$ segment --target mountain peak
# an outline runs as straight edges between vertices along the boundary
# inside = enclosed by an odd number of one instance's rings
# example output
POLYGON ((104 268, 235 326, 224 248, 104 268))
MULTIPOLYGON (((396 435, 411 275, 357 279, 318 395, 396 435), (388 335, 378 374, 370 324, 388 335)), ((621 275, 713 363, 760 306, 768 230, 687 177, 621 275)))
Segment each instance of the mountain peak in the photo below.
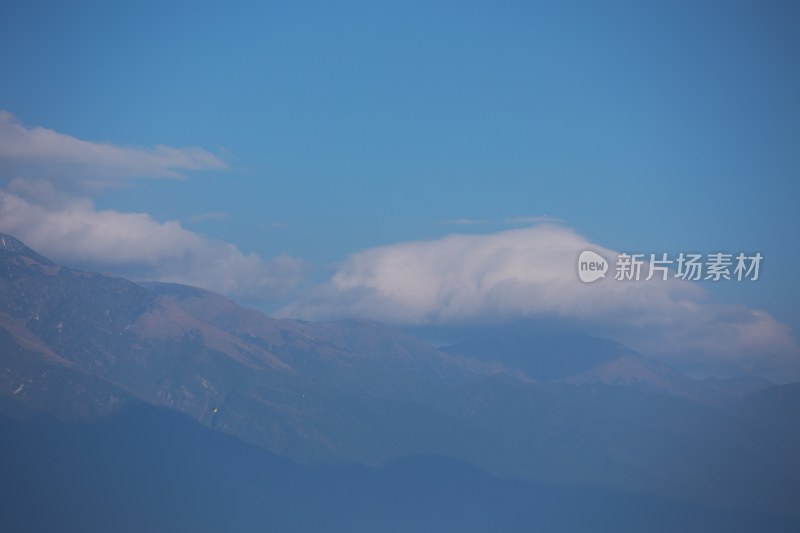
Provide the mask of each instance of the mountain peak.
POLYGON ((40 255, 24 244, 18 239, 8 234, 0 233, 0 255, 8 255, 25 256, 41 264, 53 265, 54 263, 50 260, 40 255))

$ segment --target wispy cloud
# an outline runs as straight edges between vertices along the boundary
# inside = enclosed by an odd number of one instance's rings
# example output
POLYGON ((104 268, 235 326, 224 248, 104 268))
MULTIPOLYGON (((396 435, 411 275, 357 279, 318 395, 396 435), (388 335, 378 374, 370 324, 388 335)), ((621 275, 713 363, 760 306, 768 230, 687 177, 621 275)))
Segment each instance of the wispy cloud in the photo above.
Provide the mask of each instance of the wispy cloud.
POLYGON ((443 221, 443 224, 450 225, 460 225, 464 226, 477 225, 511 226, 530 225, 543 224, 547 223, 554 224, 559 224, 563 222, 560 218, 545 215, 535 215, 531 216, 521 216, 509 217, 497 220, 476 218, 462 218, 450 219, 443 221))
POLYGON ((485 224, 488 222, 484 219, 462 218, 456 219, 451 219, 443 221, 444 224, 451 225, 476 225, 485 224))
POLYGON ((13 115, 5 111, 0 111, 0 168, 7 177, 40 178, 63 180, 76 180, 85 184, 94 184, 129 178, 183 178, 186 171, 223 170, 229 168, 219 157, 199 148, 178 148, 160 145, 147 148, 121 146, 109 143, 87 141, 43 127, 27 127, 16 120, 13 115))
POLYGON ((589 241, 565 226, 548 224, 485 235, 451 235, 436 240, 400 243, 369 249, 352 255, 338 267, 331 279, 282 311, 282 315, 314 320, 350 317, 363 317, 401 325, 442 325, 461 326, 494 324, 522 319, 558 320, 608 334, 646 352, 672 360, 691 357, 708 362, 719 361, 743 364, 793 360, 797 369, 798 347, 788 328, 765 312, 740 306, 709 303, 707 292, 697 285, 684 281, 619 282, 609 279, 588 286, 579 281, 575 272, 579 251, 589 248, 613 257, 616 253, 589 241))
POLYGON ((223 211, 213 211, 211 212, 201 213, 193 215, 188 218, 189 222, 198 223, 209 221, 216 221, 227 220, 231 218, 229 214, 223 211))
POLYGON ((511 225, 520 225, 543 224, 549 223, 554 224, 559 224, 563 222, 560 218, 547 215, 536 215, 532 216, 524 216, 510 217, 503 220, 503 223, 511 225))

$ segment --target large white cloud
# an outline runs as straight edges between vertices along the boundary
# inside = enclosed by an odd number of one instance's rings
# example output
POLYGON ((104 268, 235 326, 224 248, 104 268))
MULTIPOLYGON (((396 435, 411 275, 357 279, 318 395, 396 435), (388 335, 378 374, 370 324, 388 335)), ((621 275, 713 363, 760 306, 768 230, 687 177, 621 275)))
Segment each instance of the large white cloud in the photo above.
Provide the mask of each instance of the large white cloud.
POLYGON ((401 243, 369 249, 352 255, 338 267, 330 280, 281 311, 280 315, 315 320, 357 316, 402 325, 485 325, 523 318, 561 320, 610 335, 648 353, 668 358, 700 358, 723 361, 737 360, 744 365, 752 361, 790 361, 798 357, 798 347, 788 328, 764 312, 741 306, 708 303, 708 293, 697 284, 673 279, 666 281, 615 281, 612 272, 607 278, 588 285, 578 279, 576 269, 578 254, 585 249, 592 249, 613 260, 617 253, 592 243, 569 228, 548 224, 485 235, 450 235, 437 240, 401 243))
POLYGON ((282 255, 268 261, 255 254, 246 254, 231 244, 210 239, 183 227, 179 221, 158 221, 145 212, 122 212, 110 209, 98 210, 89 196, 97 187, 131 178, 180 178, 187 171, 226 169, 227 165, 219 158, 202 149, 159 146, 152 148, 132 148, 88 141, 41 127, 28 128, 17 122, 11 114, 0 111, 0 181, 5 183, 0 190, 0 231, 14 235, 43 254, 64 263, 138 279, 181 282, 252 300, 270 298, 285 294, 305 278, 306 265, 298 259, 282 255))
POLYGON ((266 261, 256 254, 245 254, 234 245, 209 239, 185 228, 177 221, 157 221, 146 213, 125 213, 113 210, 97 210, 90 199, 62 197, 59 202, 38 203, 35 198, 25 197, 10 190, 0 190, 0 231, 14 235, 38 251, 61 262, 114 273, 128 277, 185 283, 248 299, 261 299, 281 296, 296 286, 305 277, 306 267, 304 261, 284 255, 266 261))
POLYGON ((94 183, 125 178, 182 178, 184 171, 226 169, 227 165, 218 157, 200 148, 178 148, 160 145, 151 148, 129 147, 83 140, 42 127, 29 128, 20 123, 8 112, 0 110, 0 159, 6 174, 14 174, 10 177, 44 178, 94 183))

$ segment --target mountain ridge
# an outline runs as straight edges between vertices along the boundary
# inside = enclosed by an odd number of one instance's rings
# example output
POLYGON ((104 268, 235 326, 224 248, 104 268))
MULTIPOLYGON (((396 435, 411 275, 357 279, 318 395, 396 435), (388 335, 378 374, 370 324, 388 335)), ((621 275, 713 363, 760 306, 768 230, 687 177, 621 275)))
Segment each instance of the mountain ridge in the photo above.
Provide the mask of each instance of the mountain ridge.
POLYGON ((786 428, 786 419, 800 409, 798 395, 752 380, 739 383, 693 380, 611 341, 588 338, 510 338, 461 344, 460 348, 442 350, 388 326, 366 321, 315 323, 271 318, 203 289, 164 283, 142 283, 74 270, 52 263, 20 244, 7 240, 0 256, 0 396, 67 420, 113 417, 131 403, 140 402, 181 412, 206 426, 302 464, 346 464, 381 465, 406 456, 435 455, 463 461, 499 476, 538 480, 575 487, 592 486, 667 497, 730 509, 739 507, 760 512, 797 514, 792 495, 800 494, 800 470, 795 469, 799 433, 786 428), (763 415, 775 409, 774 421, 763 415))

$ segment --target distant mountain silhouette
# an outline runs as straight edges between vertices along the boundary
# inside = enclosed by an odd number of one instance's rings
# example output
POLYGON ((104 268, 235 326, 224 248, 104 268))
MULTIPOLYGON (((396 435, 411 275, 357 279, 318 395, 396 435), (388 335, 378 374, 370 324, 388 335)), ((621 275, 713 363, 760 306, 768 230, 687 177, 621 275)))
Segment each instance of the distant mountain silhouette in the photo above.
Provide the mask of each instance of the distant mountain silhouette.
POLYGON ((326 531, 330 533, 436 531, 441 533, 559 531, 578 533, 753 531, 794 532, 800 525, 800 519, 753 513, 722 510, 651 496, 597 489, 568 489, 530 481, 498 479, 462 462, 438 457, 403 458, 378 469, 356 465, 305 467, 204 427, 187 417, 164 409, 131 403, 115 416, 81 424, 65 424, 36 412, 23 412, 7 400, 0 400, 0 512, 4 532, 139 533, 143 531, 179 533, 279 531, 283 533, 326 531))
POLYGON ((551 334, 529 329, 524 324, 514 327, 505 328, 500 332, 477 334, 466 340, 443 348, 445 352, 484 361, 493 361, 519 368, 528 376, 537 381, 555 383, 620 385, 685 397, 704 403, 718 403, 773 385, 769 381, 755 378, 728 380, 715 379, 699 381, 613 341, 586 335, 561 333, 551 334))

